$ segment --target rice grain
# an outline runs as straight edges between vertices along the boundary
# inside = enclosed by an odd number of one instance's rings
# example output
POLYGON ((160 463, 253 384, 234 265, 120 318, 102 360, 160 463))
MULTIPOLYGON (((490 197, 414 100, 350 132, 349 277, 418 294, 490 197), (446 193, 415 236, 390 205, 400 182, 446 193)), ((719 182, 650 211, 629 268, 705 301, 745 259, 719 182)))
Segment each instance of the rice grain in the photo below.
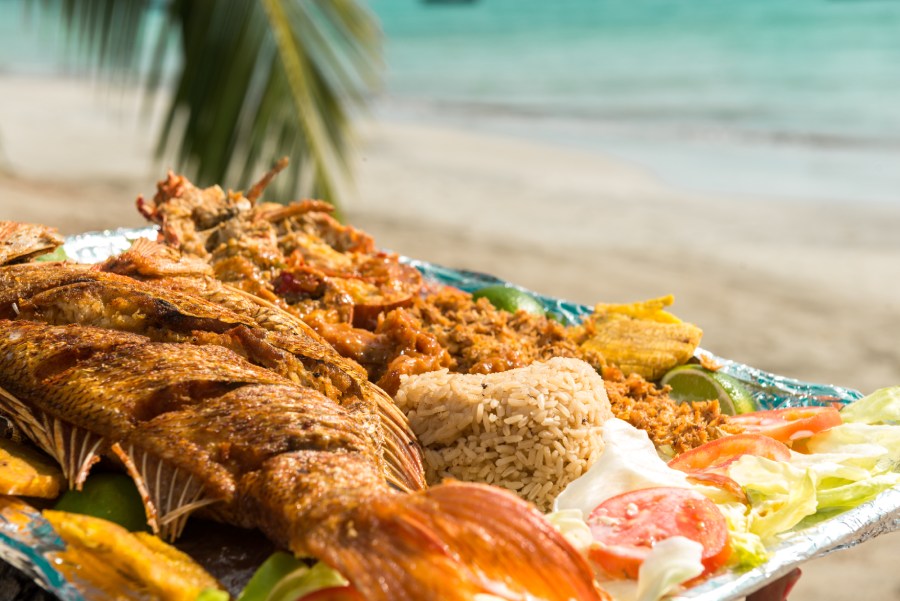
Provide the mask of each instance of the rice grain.
POLYGON ((432 485, 448 477, 466 481, 495 484, 517 493, 546 511, 566 485, 586 471, 604 449, 599 427, 612 415, 603 380, 590 364, 573 358, 554 358, 544 362, 536 362, 526 367, 493 374, 452 374, 445 370, 403 377, 395 401, 408 417, 413 429, 425 448, 426 477, 432 485))

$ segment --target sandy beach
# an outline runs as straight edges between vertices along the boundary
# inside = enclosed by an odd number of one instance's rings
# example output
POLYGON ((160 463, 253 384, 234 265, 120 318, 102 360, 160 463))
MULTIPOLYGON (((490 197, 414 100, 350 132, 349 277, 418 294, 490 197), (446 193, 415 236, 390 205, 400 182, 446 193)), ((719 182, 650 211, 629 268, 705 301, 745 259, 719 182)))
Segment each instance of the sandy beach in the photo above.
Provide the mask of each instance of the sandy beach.
MULTIPOLYGON (((831 383, 867 392, 900 382, 900 347, 896 340, 900 302, 900 204, 778 202, 761 198, 729 198, 684 192, 662 182, 640 167, 597 153, 430 124, 370 122, 361 129, 354 194, 345 207, 350 222, 372 233, 380 245, 399 253, 448 265, 491 273, 542 293, 584 303, 627 302, 674 293, 674 313, 704 328, 703 347, 719 355, 793 378, 831 383)), ((56 224, 64 234, 144 224, 133 205, 137 194, 150 195, 166 168, 150 161, 154 131, 138 123, 126 110, 105 111, 91 88, 61 79, 39 79, 2 75, 0 82, 0 218, 56 224)), ((900 576, 894 567, 900 548, 900 534, 895 533, 807 564, 791 600, 845 599, 864 590, 867 600, 900 600, 900 576)))

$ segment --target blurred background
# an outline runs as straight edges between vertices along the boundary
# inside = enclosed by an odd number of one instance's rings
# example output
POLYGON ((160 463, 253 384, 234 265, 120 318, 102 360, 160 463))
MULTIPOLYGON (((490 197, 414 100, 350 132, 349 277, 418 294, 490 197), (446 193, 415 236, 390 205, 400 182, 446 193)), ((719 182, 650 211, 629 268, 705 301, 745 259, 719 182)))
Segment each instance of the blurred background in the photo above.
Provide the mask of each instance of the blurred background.
MULTIPOLYGON (((55 224, 65 233, 144 224, 133 206, 138 194, 151 195, 168 168, 180 170, 200 184, 244 189, 283 154, 293 161, 266 198, 285 201, 311 194, 336 202, 346 220, 374 234, 380 245, 402 254, 497 275, 534 290, 587 304, 631 301, 674 293, 674 312, 704 328, 703 346, 714 353, 790 377, 870 391, 900 382, 900 3, 887 0, 633 0, 441 0, 73 1, 15 2, 0 0, 0 218, 55 224)), ((895 567, 900 538, 895 534, 809 564, 791 599, 843 599, 864 591, 867 599, 900 600, 900 576, 895 567)))

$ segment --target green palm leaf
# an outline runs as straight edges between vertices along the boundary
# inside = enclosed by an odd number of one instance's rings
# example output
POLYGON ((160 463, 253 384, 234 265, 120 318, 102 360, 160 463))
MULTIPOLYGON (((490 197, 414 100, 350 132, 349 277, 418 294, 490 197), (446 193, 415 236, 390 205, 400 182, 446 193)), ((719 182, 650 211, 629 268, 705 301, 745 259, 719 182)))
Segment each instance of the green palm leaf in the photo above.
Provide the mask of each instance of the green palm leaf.
POLYGON ((39 14, 60 17, 66 28, 71 56, 90 74, 118 83, 142 82, 151 98, 159 92, 170 94, 166 118, 159 134, 158 157, 174 157, 175 165, 202 186, 221 182, 235 188, 246 188, 281 155, 291 158, 292 166, 276 181, 276 195, 313 195, 338 203, 341 198, 342 183, 347 181, 352 119, 379 85, 381 67, 381 35, 373 15, 357 0, 171 0, 163 3, 146 0, 43 0, 39 14), (173 55, 179 59, 177 69, 171 69, 173 55))

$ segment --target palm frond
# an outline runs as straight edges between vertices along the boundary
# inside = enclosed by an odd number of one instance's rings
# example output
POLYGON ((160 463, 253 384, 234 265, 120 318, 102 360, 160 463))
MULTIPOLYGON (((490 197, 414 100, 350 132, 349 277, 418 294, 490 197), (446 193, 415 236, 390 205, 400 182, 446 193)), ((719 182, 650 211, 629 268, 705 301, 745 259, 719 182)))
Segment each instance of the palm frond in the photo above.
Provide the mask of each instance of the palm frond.
POLYGON ((141 80, 150 97, 157 92, 170 94, 168 110, 159 135, 157 152, 202 185, 221 182, 233 188, 245 188, 278 157, 289 156, 293 166, 276 182, 273 196, 313 195, 338 203, 341 198, 341 182, 347 181, 352 120, 378 86, 381 70, 381 35, 374 16, 357 0, 123 0, 44 0, 43 6, 60 14, 75 53, 90 73, 126 83, 141 80), (173 50, 181 57, 174 74, 168 66, 173 50))

